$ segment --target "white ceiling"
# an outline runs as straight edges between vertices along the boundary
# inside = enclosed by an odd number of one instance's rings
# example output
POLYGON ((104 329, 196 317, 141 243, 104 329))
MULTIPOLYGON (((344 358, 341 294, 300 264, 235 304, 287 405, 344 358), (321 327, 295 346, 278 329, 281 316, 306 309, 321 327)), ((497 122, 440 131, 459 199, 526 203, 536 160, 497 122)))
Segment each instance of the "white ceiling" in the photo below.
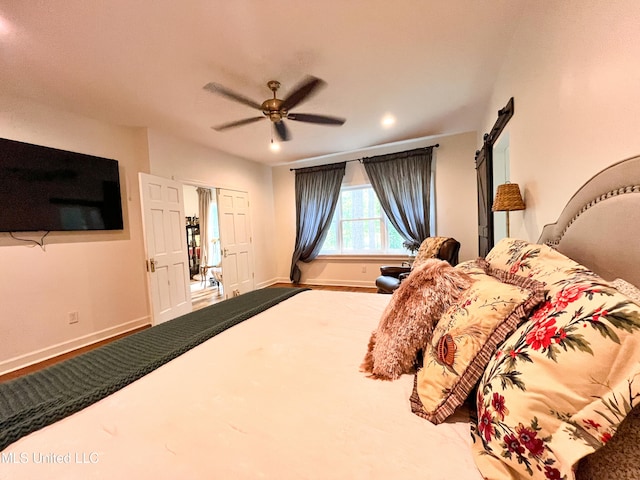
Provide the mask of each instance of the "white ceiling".
POLYGON ((245 158, 271 165, 415 138, 480 130, 491 91, 526 0, 270 0, 0 0, 0 91, 118 125, 150 127, 245 158), (203 90, 205 83, 216 82, 260 103, 271 96, 266 81, 277 79, 282 85, 278 97, 283 98, 307 73, 326 80, 327 86, 291 111, 344 117, 348 120, 341 128, 286 121, 292 137, 277 154, 269 151, 272 125, 267 119, 220 133, 209 127, 257 115, 261 112, 203 90), (388 112, 398 118, 394 127, 382 128, 380 119, 388 112))

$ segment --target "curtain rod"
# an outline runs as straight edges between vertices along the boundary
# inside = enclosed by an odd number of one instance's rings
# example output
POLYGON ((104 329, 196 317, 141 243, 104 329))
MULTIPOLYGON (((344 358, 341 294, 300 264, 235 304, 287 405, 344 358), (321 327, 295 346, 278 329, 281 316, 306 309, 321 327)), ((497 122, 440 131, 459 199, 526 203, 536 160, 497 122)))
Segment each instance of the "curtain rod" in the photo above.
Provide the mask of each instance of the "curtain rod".
MULTIPOLYGON (((417 150, 421 148, 437 148, 440 146, 439 143, 433 145, 425 147, 419 147, 415 150, 417 150)), ((309 168, 311 167, 300 167, 298 168, 290 168, 290 171, 295 171, 300 169, 309 168)), ((348 163, 356 161, 360 161, 363 159, 353 159, 344 161, 346 163, 348 163)), ((392 152, 392 154, 395 153, 403 153, 401 152, 392 152)), ((343 163, 341 162, 336 162, 339 163, 343 163)), ((323 166, 321 165, 316 165, 319 166, 323 166)), ((325 164, 328 165, 330 164, 325 164)))

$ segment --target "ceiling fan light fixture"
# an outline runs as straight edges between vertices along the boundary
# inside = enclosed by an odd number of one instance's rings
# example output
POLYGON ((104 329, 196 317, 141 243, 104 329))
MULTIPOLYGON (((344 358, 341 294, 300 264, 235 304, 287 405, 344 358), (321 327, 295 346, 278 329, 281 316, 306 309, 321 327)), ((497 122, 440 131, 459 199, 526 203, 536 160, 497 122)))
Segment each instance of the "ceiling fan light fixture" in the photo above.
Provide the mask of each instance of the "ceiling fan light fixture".
POLYGON ((280 151, 280 145, 278 142, 274 142, 273 138, 272 140, 271 138, 270 149, 272 152, 276 152, 280 151))

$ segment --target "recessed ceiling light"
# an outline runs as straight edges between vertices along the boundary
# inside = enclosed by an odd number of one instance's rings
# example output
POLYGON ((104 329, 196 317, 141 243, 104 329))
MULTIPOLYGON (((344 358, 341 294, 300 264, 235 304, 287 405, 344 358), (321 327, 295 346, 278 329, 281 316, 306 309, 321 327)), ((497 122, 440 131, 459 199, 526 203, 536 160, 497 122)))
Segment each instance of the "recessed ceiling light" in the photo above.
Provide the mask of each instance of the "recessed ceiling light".
POLYGON ((396 120, 396 118, 391 114, 387 114, 382 118, 381 123, 383 127, 388 128, 395 124, 396 120))
POLYGON ((12 29, 10 23, 5 19, 1 16, 0 17, 0 35, 4 36, 8 36, 12 31, 12 29))

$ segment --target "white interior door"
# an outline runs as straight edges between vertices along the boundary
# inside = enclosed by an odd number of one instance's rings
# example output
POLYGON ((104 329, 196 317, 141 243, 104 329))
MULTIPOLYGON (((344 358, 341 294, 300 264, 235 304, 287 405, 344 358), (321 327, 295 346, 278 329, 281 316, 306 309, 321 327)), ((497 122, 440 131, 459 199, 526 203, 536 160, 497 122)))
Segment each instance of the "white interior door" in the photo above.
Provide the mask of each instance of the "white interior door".
POLYGON ((222 255, 222 281, 225 298, 242 294, 254 289, 253 251, 250 225, 248 193, 244 192, 222 189, 216 189, 217 196, 220 238, 220 244, 222 255))
POLYGON ((192 311, 190 290, 188 261, 182 184, 172 180, 143 173, 139 173, 139 177, 143 215, 143 224, 147 262, 147 272, 152 306, 153 324, 158 324, 192 311))

